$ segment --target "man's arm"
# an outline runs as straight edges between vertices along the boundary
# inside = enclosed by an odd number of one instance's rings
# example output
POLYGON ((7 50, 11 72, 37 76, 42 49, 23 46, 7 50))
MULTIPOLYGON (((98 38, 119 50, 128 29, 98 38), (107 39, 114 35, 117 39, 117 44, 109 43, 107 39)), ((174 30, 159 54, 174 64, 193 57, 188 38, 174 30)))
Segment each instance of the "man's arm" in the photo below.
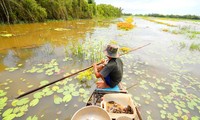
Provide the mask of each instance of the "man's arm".
POLYGON ((96 77, 98 78, 102 78, 102 75, 98 72, 102 70, 104 66, 102 64, 98 66, 97 65, 95 62, 93 65, 94 72, 96 77))

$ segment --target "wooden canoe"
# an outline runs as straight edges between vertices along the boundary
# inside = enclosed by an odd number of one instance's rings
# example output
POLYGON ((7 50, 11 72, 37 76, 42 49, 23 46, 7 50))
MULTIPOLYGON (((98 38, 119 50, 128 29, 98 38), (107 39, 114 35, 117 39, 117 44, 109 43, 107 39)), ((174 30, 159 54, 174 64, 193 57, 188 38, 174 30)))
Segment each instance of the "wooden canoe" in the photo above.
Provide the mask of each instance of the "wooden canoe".
POLYGON ((112 120, 122 120, 120 119, 129 120, 142 120, 142 118, 139 111, 137 106, 136 105, 136 104, 132 99, 130 94, 119 85, 113 88, 100 89, 96 88, 90 97, 86 105, 87 106, 98 106, 102 108, 106 111, 107 111, 110 116, 112 120), (110 106, 105 107, 105 104, 110 101, 118 101, 116 102, 126 105, 124 104, 129 104, 131 107, 133 112, 132 114, 124 113, 114 113, 107 110, 107 108, 110 106), (127 119, 126 119, 122 117, 127 117, 127 119), (105 100, 106 98, 107 100, 107 101, 105 100))

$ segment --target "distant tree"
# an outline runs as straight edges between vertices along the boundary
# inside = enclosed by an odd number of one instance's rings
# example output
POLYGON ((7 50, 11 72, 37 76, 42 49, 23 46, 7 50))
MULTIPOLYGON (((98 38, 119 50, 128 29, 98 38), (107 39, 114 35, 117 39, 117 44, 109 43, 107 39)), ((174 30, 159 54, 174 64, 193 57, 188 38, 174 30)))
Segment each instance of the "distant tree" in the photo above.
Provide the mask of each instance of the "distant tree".
POLYGON ((94 4, 94 0, 88 0, 88 4, 94 4))
POLYGON ((0 0, 0 22, 3 23, 9 23, 30 22, 37 22, 44 21, 47 19, 59 20, 61 19, 65 20, 72 19, 78 19, 93 18, 94 16, 107 17, 118 17, 122 15, 122 9, 109 5, 104 4, 96 5, 95 1, 93 0, 0 0))
POLYGON ((155 14, 148 14, 144 16, 160 17, 165 17, 174 18, 178 18, 189 19, 200 20, 200 16, 192 15, 169 15, 155 14))
POLYGON ((35 0, 22 0, 24 1, 18 0, 1 0, 0 3, 0 12, 1 20, 2 22, 15 23, 22 21, 25 22, 31 22, 44 21, 46 19, 47 15, 46 10, 39 5, 35 0))
POLYGON ((97 6, 97 15, 103 17, 120 17, 122 14, 122 9, 120 8, 115 7, 111 5, 104 4, 100 4, 98 5, 97 6))

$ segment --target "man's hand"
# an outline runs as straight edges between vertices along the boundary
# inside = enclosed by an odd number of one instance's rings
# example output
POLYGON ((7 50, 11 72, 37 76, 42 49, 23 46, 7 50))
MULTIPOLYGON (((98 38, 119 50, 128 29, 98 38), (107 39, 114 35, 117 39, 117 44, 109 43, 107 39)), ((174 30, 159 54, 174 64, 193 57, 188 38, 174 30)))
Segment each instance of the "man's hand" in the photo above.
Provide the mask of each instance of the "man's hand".
POLYGON ((101 64, 104 64, 106 60, 104 59, 102 59, 101 62, 101 64))
POLYGON ((97 68, 97 64, 95 62, 93 65, 93 68, 97 68))

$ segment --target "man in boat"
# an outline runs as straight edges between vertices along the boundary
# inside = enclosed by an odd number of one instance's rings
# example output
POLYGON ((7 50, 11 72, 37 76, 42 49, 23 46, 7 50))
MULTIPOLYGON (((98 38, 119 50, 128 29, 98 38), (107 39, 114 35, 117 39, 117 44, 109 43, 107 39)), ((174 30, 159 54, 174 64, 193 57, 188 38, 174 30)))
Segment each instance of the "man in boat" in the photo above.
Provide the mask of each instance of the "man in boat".
POLYGON ((121 82, 123 73, 123 65, 122 61, 119 57, 118 51, 119 47, 116 45, 107 45, 107 47, 104 51, 104 53, 107 57, 109 59, 105 60, 102 60, 101 63, 103 64, 97 65, 95 62, 93 65, 95 75, 97 78, 101 78, 103 80, 96 82, 97 88, 107 88, 111 87, 112 88, 119 84, 121 82))

